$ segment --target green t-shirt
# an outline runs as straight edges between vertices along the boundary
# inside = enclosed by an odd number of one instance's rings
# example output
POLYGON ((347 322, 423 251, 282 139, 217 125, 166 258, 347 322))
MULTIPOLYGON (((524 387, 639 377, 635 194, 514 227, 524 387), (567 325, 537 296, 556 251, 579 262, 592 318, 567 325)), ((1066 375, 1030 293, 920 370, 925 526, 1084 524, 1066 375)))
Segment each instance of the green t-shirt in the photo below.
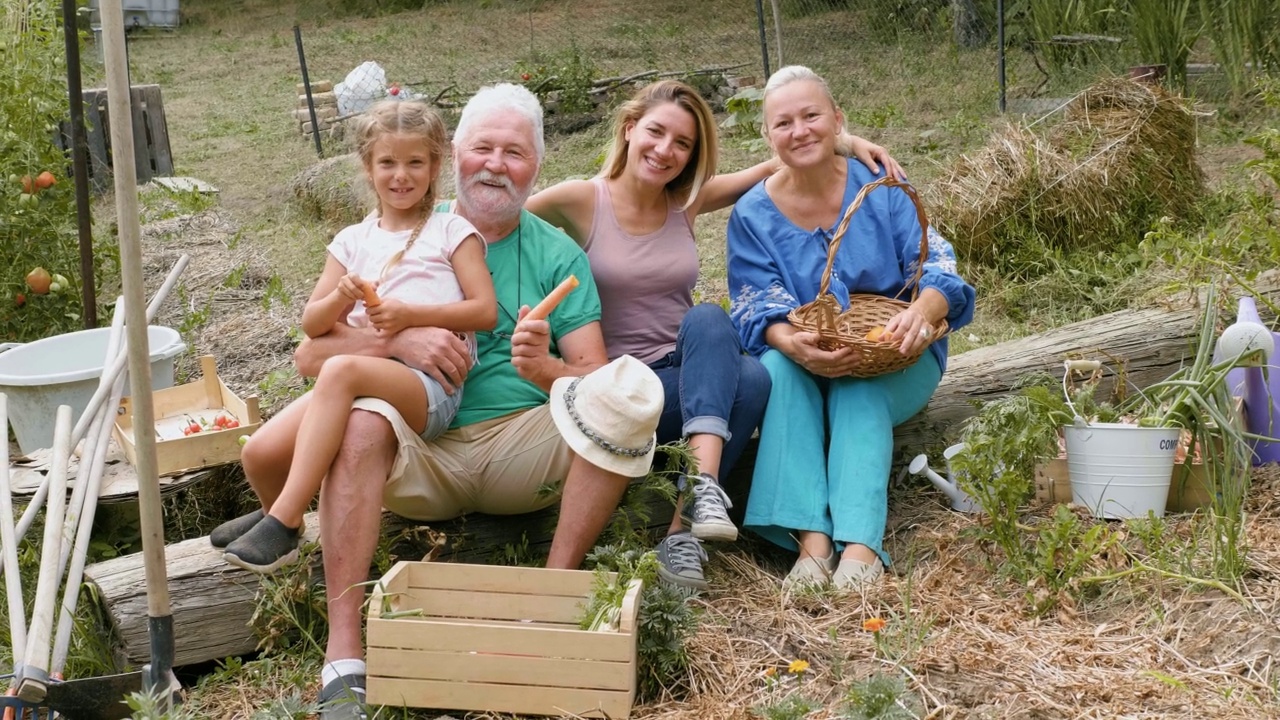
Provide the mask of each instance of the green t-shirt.
POLYGON ((548 395, 542 389, 520 377, 511 362, 511 337, 521 305, 534 306, 571 273, 581 282, 551 314, 551 354, 559 357, 557 339, 601 317, 601 307, 586 254, 563 232, 527 211, 523 211, 518 229, 506 237, 488 245, 487 258, 499 305, 497 324, 494 331, 477 331, 478 361, 465 379, 463 400, 452 424, 454 428, 488 420, 548 402, 548 395))

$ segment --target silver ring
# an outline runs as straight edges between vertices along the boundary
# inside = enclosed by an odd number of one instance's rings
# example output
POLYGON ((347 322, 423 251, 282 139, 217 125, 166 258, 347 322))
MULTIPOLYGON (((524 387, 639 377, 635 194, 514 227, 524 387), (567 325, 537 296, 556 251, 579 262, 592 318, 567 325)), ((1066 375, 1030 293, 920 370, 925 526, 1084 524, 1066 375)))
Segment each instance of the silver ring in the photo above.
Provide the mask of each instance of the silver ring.
POLYGON ((920 336, 926 340, 931 339, 932 335, 932 330, 929 326, 925 326, 920 329, 920 336))

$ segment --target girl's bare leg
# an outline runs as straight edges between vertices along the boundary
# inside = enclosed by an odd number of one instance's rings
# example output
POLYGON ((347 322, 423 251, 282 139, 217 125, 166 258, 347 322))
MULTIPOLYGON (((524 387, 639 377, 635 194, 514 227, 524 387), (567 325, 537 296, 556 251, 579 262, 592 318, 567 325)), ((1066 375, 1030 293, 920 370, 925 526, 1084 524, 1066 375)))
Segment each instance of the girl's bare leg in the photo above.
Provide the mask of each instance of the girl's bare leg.
POLYGON ((285 485, 292 461, 299 428, 309 406, 312 395, 309 391, 274 416, 253 434, 242 448, 241 461, 247 480, 261 503, 264 510, 268 512, 285 485))
POLYGON ((299 527, 307 507, 311 504, 340 449, 352 403, 357 397, 375 397, 388 401, 417 433, 425 428, 428 415, 426 391, 419 376, 402 363, 384 358, 345 355, 332 358, 324 364, 311 395, 311 401, 299 426, 293 459, 284 487, 268 512, 286 528, 299 527))

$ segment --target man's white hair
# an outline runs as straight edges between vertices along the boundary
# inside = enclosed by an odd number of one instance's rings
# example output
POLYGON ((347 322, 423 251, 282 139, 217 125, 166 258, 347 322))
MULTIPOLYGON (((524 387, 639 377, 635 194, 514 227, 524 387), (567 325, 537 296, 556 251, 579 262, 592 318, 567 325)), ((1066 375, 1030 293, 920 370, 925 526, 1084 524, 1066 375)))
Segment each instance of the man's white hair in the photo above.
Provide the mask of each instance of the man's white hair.
POLYGON ((481 88, 468 102, 462 112, 454 134, 454 143, 461 145, 467 137, 473 123, 496 112, 517 112, 528 120, 532 127, 537 159, 540 165, 545 152, 545 143, 543 135, 543 109, 536 96, 524 86, 510 83, 502 83, 481 88))

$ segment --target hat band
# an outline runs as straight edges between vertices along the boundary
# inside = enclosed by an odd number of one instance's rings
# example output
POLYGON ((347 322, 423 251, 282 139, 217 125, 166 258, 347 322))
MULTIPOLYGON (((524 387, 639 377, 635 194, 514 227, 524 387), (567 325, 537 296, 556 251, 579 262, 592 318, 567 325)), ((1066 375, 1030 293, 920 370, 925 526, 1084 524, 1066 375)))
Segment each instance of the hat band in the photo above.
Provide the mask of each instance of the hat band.
POLYGON ((627 457, 642 457, 648 455, 654 447, 654 438, 650 437, 649 442, 642 448, 629 448, 616 445, 601 437, 584 423, 575 406, 576 388, 582 378, 578 377, 572 381, 564 393, 565 406, 570 416, 579 430, 584 435, 600 448, 612 454, 627 457))

